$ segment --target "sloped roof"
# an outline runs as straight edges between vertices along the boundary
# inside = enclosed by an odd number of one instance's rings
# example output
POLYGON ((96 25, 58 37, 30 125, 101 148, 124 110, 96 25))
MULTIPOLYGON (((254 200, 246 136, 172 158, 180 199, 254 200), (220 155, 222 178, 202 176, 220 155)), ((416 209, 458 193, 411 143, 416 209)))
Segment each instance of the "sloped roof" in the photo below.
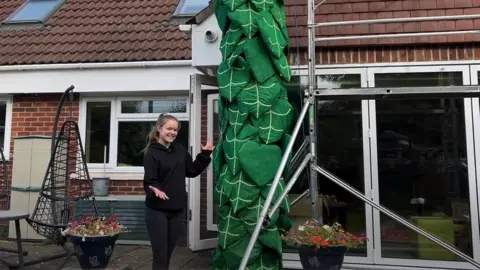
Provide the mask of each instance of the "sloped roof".
MULTIPOLYGON (((0 65, 101 62, 142 61, 181 60, 191 59, 191 41, 179 30, 178 26, 170 22, 170 18, 178 4, 178 0, 165 0, 159 1, 137 0, 69 0, 42 26, 13 26, 0 25, 0 65)), ((0 6, 0 22, 4 21, 11 13, 21 6, 24 0, 4 0, 0 6)))

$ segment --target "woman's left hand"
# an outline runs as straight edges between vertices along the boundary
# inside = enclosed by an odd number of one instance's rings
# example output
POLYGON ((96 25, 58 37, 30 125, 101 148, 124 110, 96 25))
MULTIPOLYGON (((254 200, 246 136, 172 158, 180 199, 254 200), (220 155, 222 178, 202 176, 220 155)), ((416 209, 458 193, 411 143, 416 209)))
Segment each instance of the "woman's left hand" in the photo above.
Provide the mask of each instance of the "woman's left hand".
POLYGON ((213 140, 211 139, 209 139, 205 145, 201 145, 201 150, 204 150, 213 151, 215 147, 213 143, 213 140))

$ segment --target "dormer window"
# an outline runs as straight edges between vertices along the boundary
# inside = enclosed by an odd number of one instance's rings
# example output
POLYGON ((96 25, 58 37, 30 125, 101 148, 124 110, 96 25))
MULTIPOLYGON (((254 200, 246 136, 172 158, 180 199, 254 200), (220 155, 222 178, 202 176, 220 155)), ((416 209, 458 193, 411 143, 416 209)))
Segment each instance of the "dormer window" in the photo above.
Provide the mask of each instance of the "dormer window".
POLYGON ((28 0, 24 3, 7 18, 4 22, 9 24, 16 23, 44 23, 59 7, 65 0, 28 0))
POLYGON ((191 17, 195 15, 204 9, 209 5, 210 0, 180 0, 179 4, 176 9, 173 15, 175 17, 191 17))

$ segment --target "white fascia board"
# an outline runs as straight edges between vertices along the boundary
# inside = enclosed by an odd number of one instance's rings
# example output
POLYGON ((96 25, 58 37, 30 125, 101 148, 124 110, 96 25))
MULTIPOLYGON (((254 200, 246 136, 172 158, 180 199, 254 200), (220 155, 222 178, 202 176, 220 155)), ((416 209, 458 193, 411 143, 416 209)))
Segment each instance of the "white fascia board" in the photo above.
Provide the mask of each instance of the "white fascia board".
POLYGON ((72 64, 17 66, 0 66, 0 94, 58 93, 63 93, 67 87, 71 85, 75 86, 74 92, 81 93, 137 92, 138 91, 188 91, 190 88, 190 75, 196 73, 196 69, 191 66, 191 60, 184 61, 138 62, 116 63, 72 64))

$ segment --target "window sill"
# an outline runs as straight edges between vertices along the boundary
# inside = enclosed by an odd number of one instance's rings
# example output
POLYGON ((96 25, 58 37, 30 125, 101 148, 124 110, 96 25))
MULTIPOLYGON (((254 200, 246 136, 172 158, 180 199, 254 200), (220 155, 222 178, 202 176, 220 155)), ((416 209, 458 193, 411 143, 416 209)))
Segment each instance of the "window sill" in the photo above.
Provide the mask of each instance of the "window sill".
POLYGON ((90 170, 90 176, 91 178, 102 177, 108 177, 112 180, 143 180, 144 173, 142 172, 114 172, 108 171, 105 173, 101 170, 90 170))
POLYGON ((145 195, 110 195, 106 196, 95 196, 95 200, 100 201, 108 201, 112 202, 123 201, 144 201, 145 199, 145 195))

